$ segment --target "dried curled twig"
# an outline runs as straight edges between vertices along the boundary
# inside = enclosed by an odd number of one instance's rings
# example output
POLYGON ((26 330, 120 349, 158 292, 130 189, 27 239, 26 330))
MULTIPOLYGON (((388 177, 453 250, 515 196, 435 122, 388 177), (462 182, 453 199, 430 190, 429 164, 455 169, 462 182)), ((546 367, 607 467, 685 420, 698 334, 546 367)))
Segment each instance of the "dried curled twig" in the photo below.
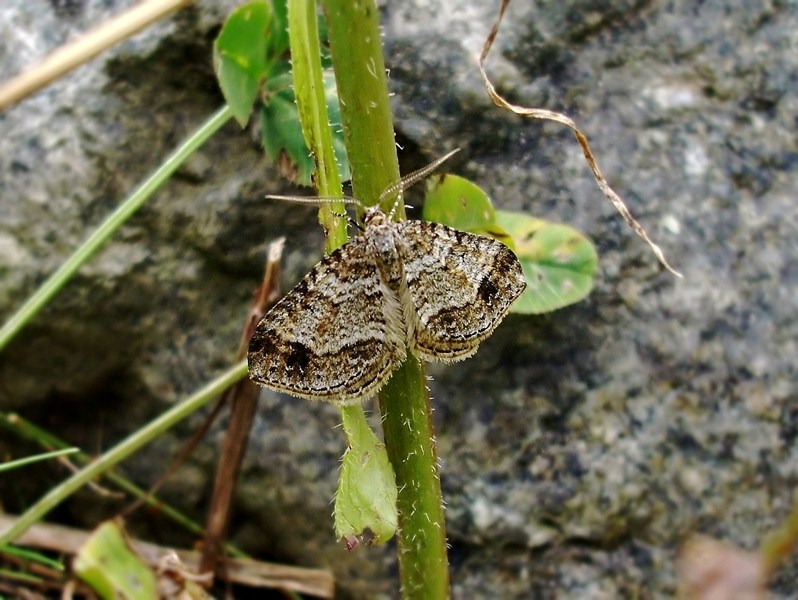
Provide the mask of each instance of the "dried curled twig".
POLYGON ((520 116, 556 121, 571 129, 574 133, 597 183, 602 192, 612 202, 616 209, 635 233, 645 240, 661 264, 674 275, 681 277, 683 276, 668 264, 660 247, 650 239, 644 228, 636 221, 620 197, 609 185, 601 172, 588 144, 587 138, 578 128, 572 119, 563 114, 545 109, 529 108, 512 104, 500 96, 486 74, 485 67, 485 62, 499 31, 499 27, 510 0, 502 0, 499 14, 483 46, 479 59, 479 66, 485 88, 490 97, 495 104, 511 111, 520 116))

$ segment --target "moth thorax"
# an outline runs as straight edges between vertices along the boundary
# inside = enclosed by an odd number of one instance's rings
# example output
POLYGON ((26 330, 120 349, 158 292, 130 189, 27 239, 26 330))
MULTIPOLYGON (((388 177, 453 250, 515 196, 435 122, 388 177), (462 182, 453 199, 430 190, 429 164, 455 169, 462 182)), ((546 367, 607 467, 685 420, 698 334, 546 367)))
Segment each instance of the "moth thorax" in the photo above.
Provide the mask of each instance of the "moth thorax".
POLYGON ((382 225, 388 222, 388 219, 385 213, 377 207, 370 207, 366 209, 363 219, 363 222, 366 227, 377 225, 382 225))
POLYGON ((366 234, 368 238, 370 247, 384 283, 395 292, 398 292, 401 283, 404 279, 404 271, 403 262, 392 225, 386 222, 385 224, 372 225, 367 228, 366 234))

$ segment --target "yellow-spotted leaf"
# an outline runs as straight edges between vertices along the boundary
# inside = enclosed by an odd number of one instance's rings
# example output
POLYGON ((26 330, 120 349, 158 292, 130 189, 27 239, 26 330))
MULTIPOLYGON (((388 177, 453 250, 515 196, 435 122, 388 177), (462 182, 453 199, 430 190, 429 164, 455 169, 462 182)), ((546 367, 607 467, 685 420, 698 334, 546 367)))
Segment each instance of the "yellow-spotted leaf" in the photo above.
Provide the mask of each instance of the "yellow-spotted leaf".
POLYGON ((551 311, 574 303, 586 297, 592 288, 597 267, 597 254, 591 242, 576 230, 566 225, 554 224, 521 213, 502 211, 496 211, 496 222, 508 232, 515 242, 515 252, 522 266, 528 285, 525 291, 512 307, 513 312, 525 314, 537 314, 551 311))
POLYGON ((488 197, 483 190, 473 183, 464 178, 450 174, 440 174, 429 178, 427 184, 427 193, 423 210, 423 216, 425 220, 446 224, 457 229, 471 232, 484 231, 494 224, 495 216, 495 211, 488 197))

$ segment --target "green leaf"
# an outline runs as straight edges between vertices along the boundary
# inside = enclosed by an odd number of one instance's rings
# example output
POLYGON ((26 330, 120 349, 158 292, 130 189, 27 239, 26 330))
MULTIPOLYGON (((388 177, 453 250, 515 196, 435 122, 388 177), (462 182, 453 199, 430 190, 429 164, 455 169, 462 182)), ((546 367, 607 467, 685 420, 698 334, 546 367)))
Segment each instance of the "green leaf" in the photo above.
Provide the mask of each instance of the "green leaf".
POLYGON ((395 534, 398 522, 397 503, 397 491, 394 474, 383 443, 378 439, 369 426, 360 405, 341 408, 343 424, 349 446, 343 457, 338 488, 335 499, 335 529, 337 537, 345 539, 349 543, 354 539, 360 539, 368 535, 368 544, 381 544, 386 542, 395 534))
POLYGON ((430 178, 427 185, 427 192, 422 213, 424 220, 441 223, 460 230, 490 236, 500 240, 511 248, 514 248, 512 239, 495 221, 495 210, 487 194, 475 184, 464 178, 450 174, 440 174, 430 178))
POLYGON ((74 563, 75 572, 104 599, 112 600, 121 597, 131 600, 147 600, 158 597, 156 578, 153 572, 130 547, 121 527, 117 522, 109 521, 100 526, 91 536, 77 554, 74 563))
MULTIPOLYGON (((302 131, 293 91, 288 85, 286 76, 270 81, 268 88, 274 89, 265 101, 260 111, 262 144, 269 159, 278 163, 282 174, 291 182, 311 186, 315 165, 309 151, 302 131)), ((340 112, 334 78, 331 74, 324 77, 325 98, 332 132, 332 143, 340 179, 344 181, 351 179, 348 159, 344 143, 340 112)))
POLYGON ((268 102, 263 105, 260 112, 262 142, 266 153, 269 159, 277 163, 283 175, 292 182, 310 186, 311 178, 315 166, 305 143, 298 117, 297 109, 292 89, 284 89, 270 96, 268 102))
MULTIPOLYGON (((230 14, 214 44, 214 65, 221 90, 236 120, 243 126, 248 122, 253 106, 263 90, 263 106, 260 111, 262 143, 268 157, 280 167, 282 173, 292 182, 310 185, 313 171, 315 167, 302 135, 293 92, 290 88, 290 67, 287 59, 289 47, 287 4, 285 0, 276 0, 272 3, 256 0, 240 6, 230 14)), ((334 133, 333 144, 339 173, 344 180, 351 178, 344 143, 334 77, 324 77, 324 100, 327 104, 334 133)))
POLYGON ((273 17, 271 21, 267 43, 267 50, 266 55, 267 59, 283 59, 289 50, 287 6, 287 0, 272 0, 273 17))
POLYGON ((449 174, 440 174, 429 178, 427 185, 427 191, 423 211, 423 216, 425 220, 446 224, 457 229, 470 232, 478 232, 488 230, 495 223, 495 211, 486 193, 476 185, 465 178, 449 174))
POLYGON ((214 66, 222 92, 236 119, 243 127, 247 123, 261 85, 267 76, 267 37, 272 28, 274 20, 270 5, 262 1, 255 1, 240 6, 230 14, 214 44, 214 66))
POLYGON ((529 286, 512 307, 513 312, 525 314, 537 314, 551 311, 576 302, 586 297, 592 288, 597 267, 597 254, 591 242, 576 230, 566 225, 553 224, 518 212, 496 211, 496 222, 510 233, 515 242, 515 252, 520 262, 529 286))

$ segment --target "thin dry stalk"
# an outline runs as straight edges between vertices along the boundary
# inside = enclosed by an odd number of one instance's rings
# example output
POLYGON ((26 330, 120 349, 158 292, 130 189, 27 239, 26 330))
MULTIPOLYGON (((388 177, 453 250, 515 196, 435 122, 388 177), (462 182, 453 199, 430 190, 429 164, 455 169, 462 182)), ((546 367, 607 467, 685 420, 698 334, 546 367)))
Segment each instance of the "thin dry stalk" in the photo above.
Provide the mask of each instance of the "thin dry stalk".
MULTIPOLYGON (((216 574, 218 565, 223 558, 223 547, 230 515, 230 508, 236 480, 242 463, 254 418, 259 390, 258 386, 248 378, 239 382, 225 394, 224 401, 230 400, 231 411, 228 427, 219 460, 210 507, 206 524, 206 531, 200 563, 200 572, 216 574)), ((237 354, 239 360, 245 357, 250 340, 259 321, 269 308, 280 298, 280 264, 284 243, 284 237, 270 244, 263 280, 256 299, 245 324, 237 354)))
POLYGON ((147 0, 104 23, 75 41, 60 47, 38 64, 0 86, 0 111, 4 110, 61 77, 65 74, 146 27, 191 2, 191 0, 147 0))
POLYGON ((564 125, 573 131, 596 181, 600 189, 613 205, 633 231, 647 243, 661 264, 674 275, 681 277, 683 276, 668 264, 660 247, 651 240, 645 230, 634 218, 620 197, 610 186, 599 169, 597 162, 589 147, 586 136, 579 130, 574 121, 564 114, 544 109, 523 107, 510 103, 498 93, 486 74, 485 65, 487 57, 498 34, 500 24, 511 0, 502 0, 499 14, 483 46, 479 59, 479 67, 485 88, 492 101, 497 105, 523 117, 555 121, 564 125))

